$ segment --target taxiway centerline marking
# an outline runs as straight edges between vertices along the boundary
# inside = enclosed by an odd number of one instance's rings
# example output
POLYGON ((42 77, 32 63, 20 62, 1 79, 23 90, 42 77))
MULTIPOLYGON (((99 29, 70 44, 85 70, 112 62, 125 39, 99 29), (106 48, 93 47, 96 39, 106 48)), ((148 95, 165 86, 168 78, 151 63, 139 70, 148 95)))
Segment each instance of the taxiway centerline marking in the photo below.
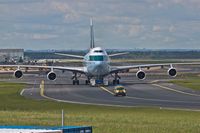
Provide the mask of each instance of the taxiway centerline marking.
POLYGON ((196 94, 194 94, 182 91, 173 89, 168 87, 157 84, 153 84, 151 85, 156 86, 166 90, 175 92, 183 94, 192 96, 196 96, 200 97, 200 95, 196 94))

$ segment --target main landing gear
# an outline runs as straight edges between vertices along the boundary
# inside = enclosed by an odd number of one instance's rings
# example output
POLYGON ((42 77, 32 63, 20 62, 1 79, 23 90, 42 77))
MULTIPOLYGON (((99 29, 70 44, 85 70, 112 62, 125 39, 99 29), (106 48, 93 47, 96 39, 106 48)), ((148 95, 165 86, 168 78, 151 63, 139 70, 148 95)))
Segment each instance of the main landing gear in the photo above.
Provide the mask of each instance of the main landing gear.
POLYGON ((86 81, 85 79, 85 83, 86 85, 90 84, 90 80, 89 77, 86 81))
POLYGON ((75 84, 79 85, 79 80, 73 80, 73 85, 77 85, 75 84))
MULTIPOLYGON (((79 76, 77 73, 73 73, 73 74, 72 78, 73 82, 72 81, 73 85, 79 85, 79 81, 78 78, 81 77, 81 73, 79 76)), ((86 85, 90 84, 90 77, 88 77, 86 81, 85 79, 85 83, 86 85)))
MULTIPOLYGON (((73 81, 73 85, 77 85, 75 84, 79 85, 79 81, 77 75, 77 73, 73 73, 75 74, 72 76, 73 81)), ((79 78, 81 76, 80 74, 79 78)))
POLYGON ((119 73, 115 73, 113 83, 113 85, 120 84, 119 78, 120 79, 122 78, 117 74, 119 73))

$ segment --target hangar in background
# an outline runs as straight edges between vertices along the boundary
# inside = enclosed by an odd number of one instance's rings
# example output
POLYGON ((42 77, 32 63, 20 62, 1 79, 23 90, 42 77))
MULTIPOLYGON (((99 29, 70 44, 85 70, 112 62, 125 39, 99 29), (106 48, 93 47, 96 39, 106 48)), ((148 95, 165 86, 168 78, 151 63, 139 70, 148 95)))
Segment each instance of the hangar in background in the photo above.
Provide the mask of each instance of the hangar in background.
POLYGON ((24 60, 24 49, 0 49, 0 62, 17 62, 21 60, 24 60))

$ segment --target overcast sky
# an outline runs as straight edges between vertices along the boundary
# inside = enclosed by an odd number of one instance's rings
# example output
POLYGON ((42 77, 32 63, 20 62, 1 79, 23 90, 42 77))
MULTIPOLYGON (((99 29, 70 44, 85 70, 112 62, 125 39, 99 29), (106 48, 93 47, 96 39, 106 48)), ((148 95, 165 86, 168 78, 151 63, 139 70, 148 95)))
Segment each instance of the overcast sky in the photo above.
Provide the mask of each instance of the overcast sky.
POLYGON ((96 45, 103 47, 107 49, 111 48, 122 49, 200 49, 200 0, 0 0, 0 44, 1 48, 20 48, 37 50, 42 49, 55 49, 59 50, 64 49, 88 49, 90 40, 89 31, 89 21, 90 17, 93 17, 95 34, 95 41, 96 45))

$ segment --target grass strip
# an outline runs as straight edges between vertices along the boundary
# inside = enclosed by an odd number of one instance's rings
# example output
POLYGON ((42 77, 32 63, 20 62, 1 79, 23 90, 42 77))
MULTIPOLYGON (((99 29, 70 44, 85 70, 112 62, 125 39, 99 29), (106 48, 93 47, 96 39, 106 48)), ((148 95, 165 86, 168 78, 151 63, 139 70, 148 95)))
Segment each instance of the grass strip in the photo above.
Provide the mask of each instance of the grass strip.
POLYGON ((129 108, 107 107, 98 106, 82 105, 62 103, 54 102, 46 100, 37 100, 27 99, 19 95, 21 89, 27 85, 23 84, 10 83, 0 82, 0 125, 23 125, 56 126, 60 125, 61 121, 61 109, 64 109, 66 114, 65 125, 92 125, 94 128, 94 133, 131 133, 135 132, 146 133, 146 132, 151 133, 159 132, 160 133, 166 133, 170 132, 173 133, 182 132, 186 133, 188 132, 192 133, 200 132, 200 112, 194 111, 167 110, 163 109, 153 108, 129 108))

